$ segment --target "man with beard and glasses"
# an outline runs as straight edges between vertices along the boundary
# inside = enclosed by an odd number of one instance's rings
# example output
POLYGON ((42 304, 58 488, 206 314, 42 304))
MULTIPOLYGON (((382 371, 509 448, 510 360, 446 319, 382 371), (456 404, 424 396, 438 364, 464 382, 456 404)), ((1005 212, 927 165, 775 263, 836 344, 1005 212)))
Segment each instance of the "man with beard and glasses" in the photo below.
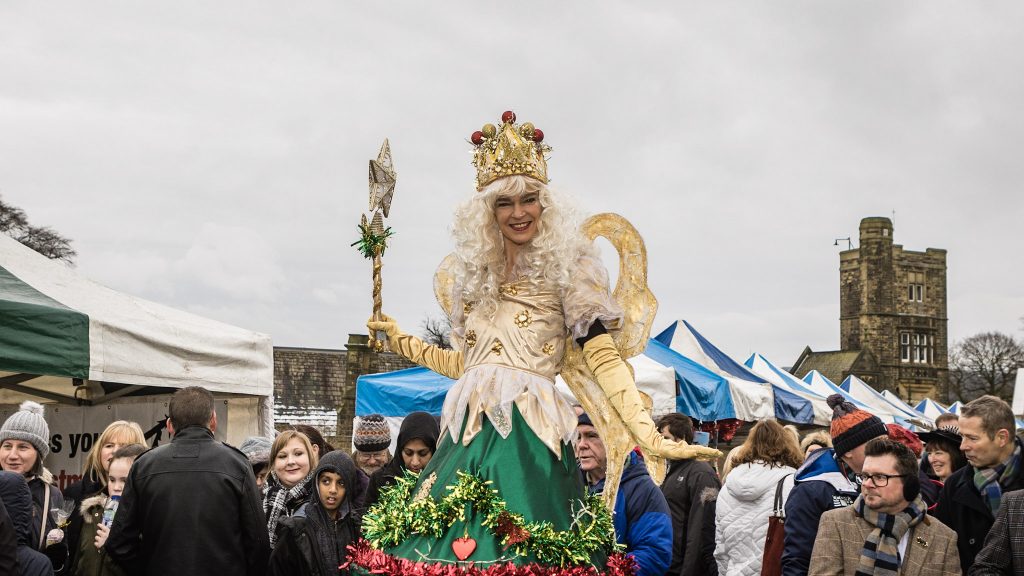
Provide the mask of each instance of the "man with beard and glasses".
POLYGON ((851 506, 825 512, 822 516, 812 554, 808 573, 813 576, 840 575, 896 575, 911 576, 960 574, 956 535, 950 528, 928 516, 927 507, 920 495, 917 459, 911 450, 897 441, 880 438, 868 442, 864 450, 864 459, 860 475, 861 493, 851 506))

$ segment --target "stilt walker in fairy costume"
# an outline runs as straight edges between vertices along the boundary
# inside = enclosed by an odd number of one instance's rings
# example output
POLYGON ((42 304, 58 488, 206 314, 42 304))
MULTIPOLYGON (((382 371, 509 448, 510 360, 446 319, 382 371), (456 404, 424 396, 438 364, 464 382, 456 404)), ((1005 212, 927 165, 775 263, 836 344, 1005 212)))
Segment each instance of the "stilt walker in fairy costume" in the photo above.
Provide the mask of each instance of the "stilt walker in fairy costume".
POLYGON ((623 218, 609 214, 594 216, 581 227, 571 206, 548 187, 544 134, 529 123, 517 124, 513 112, 504 112, 499 128, 489 123, 472 135, 477 193, 457 208, 454 227, 456 250, 443 261, 435 276, 435 293, 451 320, 453 350, 441 350, 401 331, 392 318, 376 314, 367 325, 372 335, 385 332, 390 350, 457 381, 445 398, 438 449, 423 472, 400 479, 363 518, 365 541, 351 550, 352 569, 392 574, 519 574, 530 568, 533 574, 629 574, 633 562, 616 548, 610 515, 626 454, 638 444, 654 467, 661 458, 717 458, 719 451, 664 440, 644 410, 626 359, 644 350, 657 303, 646 287, 646 256, 640 236, 623 218), (602 497, 587 497, 572 451, 577 419, 571 405, 555 390, 554 377, 560 373, 595 423, 608 447, 608 484, 602 497), (613 294, 592 239, 604 235, 619 250, 621 271, 613 294))

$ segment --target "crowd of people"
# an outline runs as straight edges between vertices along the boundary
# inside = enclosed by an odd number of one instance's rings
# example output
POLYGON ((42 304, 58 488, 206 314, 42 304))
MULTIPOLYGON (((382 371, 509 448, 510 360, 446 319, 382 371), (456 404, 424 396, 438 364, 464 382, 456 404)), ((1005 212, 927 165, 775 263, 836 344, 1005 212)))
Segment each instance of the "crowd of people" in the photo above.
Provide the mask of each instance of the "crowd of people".
MULTIPOLYGON (((200 387, 181 388, 169 402, 169 443, 147 450, 138 424, 117 421, 106 428, 89 455, 83 480, 60 493, 42 463, 49 451, 49 433, 42 406, 29 401, 0 428, 0 574, 43 575, 252 576, 371 574, 495 574, 510 575, 609 574, 614 576, 849 575, 1024 574, 1024 508, 1020 442, 1009 405, 989 395, 966 404, 957 419, 919 437, 835 396, 827 399, 834 412, 830 428, 805 435, 771 420, 756 423, 718 469, 721 451, 694 443, 694 423, 684 414, 668 414, 655 423, 635 384, 627 359, 643 349, 656 308, 648 287, 643 241, 628 222, 608 214, 584 224, 572 203, 547 186, 548 147, 543 131, 506 110, 498 127, 489 123, 471 134, 477 191, 454 212, 455 249, 435 274, 436 296, 451 321, 452 349, 440 349, 402 331, 394 319, 378 313, 366 324, 371 335, 405 358, 454 379, 439 418, 418 411, 404 417, 392 455, 389 424, 380 415, 362 418, 354 434, 355 453, 335 449, 311 426, 293 426, 270 438, 247 438, 238 449, 215 440, 217 421, 212 394, 200 387), (604 235, 619 252, 623 266, 614 295, 592 236, 604 235), (574 407, 554 386, 560 374, 582 405, 574 407), (62 509, 71 516, 65 524, 49 512, 62 509)), ((360 251, 371 258, 382 254, 388 235, 363 222, 360 251)), ((374 194, 370 209, 388 211, 390 196, 374 194)))
MULTIPOLYGON (((628 454, 613 512, 615 537, 634 559, 637 575, 751 575, 775 572, 788 575, 874 574, 1021 574, 1024 570, 1024 490, 1024 475, 1020 470, 1021 445, 1008 404, 988 395, 965 405, 959 417, 943 414, 933 431, 917 434, 881 420, 838 397, 829 398, 835 414, 829 431, 813 430, 804 435, 771 419, 753 424, 743 443, 732 450, 721 475, 712 463, 689 459, 671 461, 660 489, 649 474, 640 448, 628 454), (772 515, 785 517, 784 547, 776 559, 764 548, 772 515)), ((197 387, 180 390, 170 404, 171 443, 149 450, 138 423, 117 421, 106 427, 87 457, 82 480, 59 492, 42 465, 49 430, 41 406, 27 401, 0 429, 0 573, 16 575, 118 576, 136 574, 287 575, 344 573, 350 545, 360 539, 362 513, 405 471, 422 472, 436 451, 440 432, 437 418, 422 411, 406 416, 392 456, 389 424, 378 414, 359 419, 351 453, 334 449, 314 426, 290 425, 274 438, 249 437, 236 449, 213 439, 217 426, 212 394, 197 387), (60 527, 46 511, 65 507, 74 511, 60 527), (112 522, 105 514, 117 500, 112 522)), ((606 448, 590 417, 578 405, 574 454, 580 476, 591 493, 601 493, 608 468, 606 448)), ((691 418, 677 413, 660 417, 656 426, 666 439, 693 442, 694 428, 691 418)))

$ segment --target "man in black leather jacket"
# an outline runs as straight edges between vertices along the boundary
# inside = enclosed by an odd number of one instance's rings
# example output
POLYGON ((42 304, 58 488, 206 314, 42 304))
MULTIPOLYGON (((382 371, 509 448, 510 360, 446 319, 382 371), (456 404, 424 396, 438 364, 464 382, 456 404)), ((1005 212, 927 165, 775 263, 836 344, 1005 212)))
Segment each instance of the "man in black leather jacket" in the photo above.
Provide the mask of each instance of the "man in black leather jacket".
POLYGON ((151 450, 140 456, 132 467, 106 545, 107 553, 132 574, 179 576, 264 576, 270 551, 268 534, 254 475, 246 457, 239 451, 214 439, 217 423, 212 393, 200 387, 188 387, 175 392, 170 403, 168 428, 173 436, 171 443, 151 450))

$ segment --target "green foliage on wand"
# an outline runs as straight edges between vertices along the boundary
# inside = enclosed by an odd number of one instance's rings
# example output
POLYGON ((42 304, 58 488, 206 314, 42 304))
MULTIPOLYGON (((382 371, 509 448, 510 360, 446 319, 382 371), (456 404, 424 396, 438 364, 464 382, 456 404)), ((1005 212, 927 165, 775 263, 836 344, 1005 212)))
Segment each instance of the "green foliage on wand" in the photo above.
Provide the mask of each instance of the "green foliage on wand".
POLYGON ((373 232, 370 225, 363 223, 357 224, 361 237, 350 245, 354 247, 367 259, 373 259, 376 254, 383 255, 387 245, 387 240, 395 234, 390 227, 385 228, 382 233, 376 234, 373 232))

